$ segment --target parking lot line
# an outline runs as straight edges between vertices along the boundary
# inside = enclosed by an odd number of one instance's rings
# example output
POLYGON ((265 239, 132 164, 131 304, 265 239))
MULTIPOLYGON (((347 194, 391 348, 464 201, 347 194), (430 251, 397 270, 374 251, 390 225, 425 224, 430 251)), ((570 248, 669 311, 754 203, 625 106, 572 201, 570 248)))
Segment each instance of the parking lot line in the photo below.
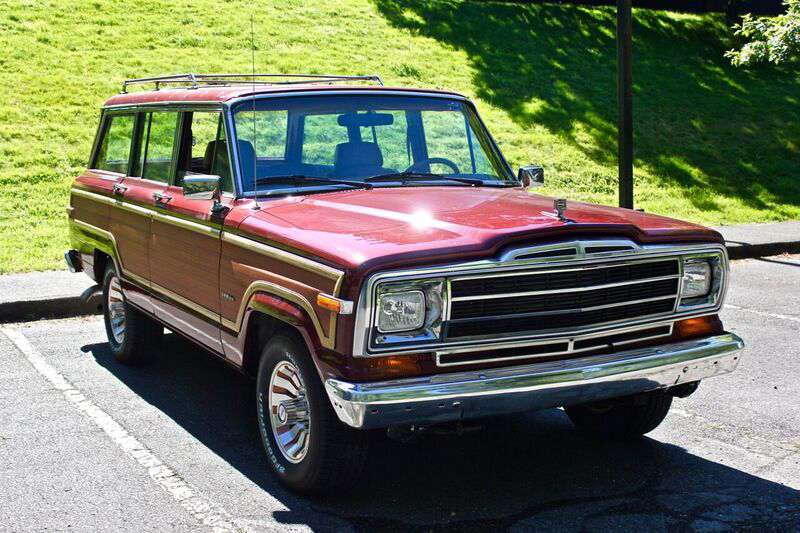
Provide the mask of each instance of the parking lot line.
POLYGON ((751 309, 730 304, 725 304, 724 307, 730 309, 734 310, 747 312, 762 316, 787 320, 791 321, 800 322, 800 317, 791 316, 775 313, 768 312, 751 309))
POLYGON ((10 339, 36 370, 58 390, 62 391, 67 400, 82 412, 122 450, 144 468, 149 476, 191 515, 202 524, 219 533, 248 531, 246 527, 239 525, 224 509, 212 504, 170 467, 162 461, 112 417, 98 406, 46 361, 44 357, 28 340, 20 330, 11 328, 2 328, 0 330, 10 339))

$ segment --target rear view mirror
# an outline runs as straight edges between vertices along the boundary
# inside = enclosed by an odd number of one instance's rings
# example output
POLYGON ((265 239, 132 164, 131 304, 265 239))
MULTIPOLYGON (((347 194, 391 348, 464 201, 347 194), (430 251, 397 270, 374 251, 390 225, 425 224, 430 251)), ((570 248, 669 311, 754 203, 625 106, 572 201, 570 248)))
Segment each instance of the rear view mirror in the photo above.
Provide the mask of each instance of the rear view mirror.
POLYGON ((394 118, 393 114, 368 112, 369 113, 350 113, 339 115, 337 120, 339 125, 346 127, 354 126, 363 127, 384 126, 393 124, 394 118))
POLYGON ((192 200, 218 200, 220 197, 220 183, 221 179, 219 176, 198 174, 199 175, 188 175, 183 178, 182 185, 184 198, 192 200))
POLYGON ((520 167, 518 174, 518 178, 524 187, 537 187, 543 185, 544 181, 544 171, 543 167, 534 165, 520 167))

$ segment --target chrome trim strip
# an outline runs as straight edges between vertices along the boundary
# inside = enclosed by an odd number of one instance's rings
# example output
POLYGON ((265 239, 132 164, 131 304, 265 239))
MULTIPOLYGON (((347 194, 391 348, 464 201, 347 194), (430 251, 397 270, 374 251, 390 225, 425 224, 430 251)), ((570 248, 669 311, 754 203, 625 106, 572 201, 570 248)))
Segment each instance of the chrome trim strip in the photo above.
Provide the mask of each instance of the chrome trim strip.
POLYGON ((575 313, 579 313, 610 308, 621 307, 627 305, 632 305, 674 298, 677 298, 677 294, 662 296, 636 300, 632 300, 621 302, 582 308, 561 309, 550 311, 496 315, 485 315, 474 317, 450 319, 450 323, 464 323, 485 320, 522 318, 527 317, 533 318, 537 317, 552 316, 575 313))
MULTIPOLYGON (((460 339, 456 341, 419 344, 409 347, 388 346, 384 347, 369 347, 370 326, 376 285, 383 282, 421 279, 446 276, 448 280, 464 275, 478 277, 497 275, 504 276, 517 273, 528 274, 534 269, 547 268, 572 270, 578 268, 592 268, 625 262, 652 261, 668 258, 679 260, 682 255, 712 253, 720 255, 723 267, 723 278, 719 296, 714 304, 705 307, 679 311, 666 315, 671 320, 714 314, 719 310, 725 297, 730 276, 727 252, 723 245, 706 243, 689 245, 656 245, 636 246, 633 251, 613 252, 591 255, 579 260, 572 258, 554 258, 550 260, 514 260, 513 257, 536 251, 537 247, 509 251, 497 258, 425 268, 382 272, 373 275, 363 283, 356 308, 352 354, 357 357, 401 354, 477 342, 488 343, 506 340, 548 338, 558 334, 569 335, 570 331, 549 331, 498 339, 497 335, 472 339, 460 339)), ((595 325, 571 333, 583 334, 602 330, 621 323, 632 326, 666 319, 665 313, 595 325)), ((606 242, 619 241, 583 241, 590 246, 599 246, 606 242)), ((445 319, 449 319, 449 310, 445 319)))
POLYGON ((668 323, 648 324, 644 326, 631 327, 572 337, 555 337, 551 339, 541 341, 516 343, 509 345, 492 345, 476 347, 463 347, 434 351, 434 358, 436 365, 440 367, 455 366, 462 366, 467 364, 482 363, 527 359, 542 358, 604 349, 604 345, 597 345, 585 348, 575 348, 575 343, 596 338, 606 337, 639 331, 643 331, 668 326, 668 333, 643 337, 610 343, 614 346, 629 344, 666 337, 672 335, 674 323, 668 323), (466 359, 454 362, 446 363, 441 362, 441 355, 453 355, 461 353, 473 353, 507 348, 532 347, 566 342, 568 346, 567 350, 525 355, 520 355, 487 359, 466 359))
POLYGON ((417 425, 476 417, 586 403, 688 383, 730 372, 736 368, 745 342, 733 333, 608 354, 515 366, 367 383, 353 383, 331 378, 325 381, 326 392, 337 415, 342 422, 356 428, 371 428, 413 424, 417 425))
MULTIPOLYGON (((641 284, 679 278, 681 275, 680 273, 676 275, 645 278, 629 281, 598 285, 549 290, 519 292, 509 293, 488 294, 473 296, 464 296, 451 298, 451 302, 466 301, 474 301, 496 299, 542 295, 548 294, 582 292, 631 285, 641 284)), ((548 271, 539 273, 518 273, 513 275, 554 273, 549 269, 548 271)), ((457 281, 467 278, 454 278, 450 281, 457 281)))

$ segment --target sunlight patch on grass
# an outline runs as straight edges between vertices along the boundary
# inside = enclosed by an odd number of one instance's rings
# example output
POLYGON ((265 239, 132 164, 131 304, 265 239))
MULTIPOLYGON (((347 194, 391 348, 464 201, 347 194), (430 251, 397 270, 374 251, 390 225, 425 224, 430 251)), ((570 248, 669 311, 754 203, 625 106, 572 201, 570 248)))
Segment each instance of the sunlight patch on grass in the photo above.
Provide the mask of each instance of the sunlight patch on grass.
MULTIPOLYGON (((144 0, 135 4, 104 0, 6 0, 0 13, 0 117, 0 272, 56 268, 67 245, 65 212, 70 182, 86 164, 102 102, 118 92, 124 78, 183 72, 250 72, 250 13, 256 18, 256 69, 261 72, 380 74, 388 85, 432 87, 459 91, 472 98, 513 167, 533 163, 545 166, 547 185, 540 192, 580 200, 616 204, 616 58, 614 9, 600 7, 481 2, 353 0, 263 2, 194 0, 144 0)), ((797 74, 781 69, 734 70, 721 55, 730 46, 725 18, 635 10, 634 39, 635 200, 648 211, 713 224, 800 218, 800 85, 797 74)))

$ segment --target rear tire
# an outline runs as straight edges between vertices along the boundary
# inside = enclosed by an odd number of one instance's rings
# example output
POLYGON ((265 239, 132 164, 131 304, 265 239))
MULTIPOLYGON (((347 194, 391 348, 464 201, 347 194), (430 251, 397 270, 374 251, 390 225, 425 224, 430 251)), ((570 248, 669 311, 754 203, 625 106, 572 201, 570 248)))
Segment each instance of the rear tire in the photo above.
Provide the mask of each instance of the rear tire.
POLYGON ((340 421, 333 410, 310 355, 302 342, 289 333, 278 333, 269 341, 262 354, 257 377, 257 414, 261 439, 270 465, 277 478, 290 489, 305 495, 322 495, 351 484, 361 475, 369 452, 370 433, 350 428, 340 421))
POLYGON ((163 326, 128 303, 121 288, 121 281, 112 262, 105 269, 103 280, 103 313, 105 326, 111 351, 117 361, 127 365, 143 364, 152 361, 156 354, 163 334, 163 326))
POLYGON ((589 433, 607 438, 620 439, 627 439, 636 438, 650 432, 660 425, 666 416, 670 408, 673 396, 664 390, 657 390, 642 394, 583 405, 564 407, 565 411, 573 423, 580 429, 589 433))

